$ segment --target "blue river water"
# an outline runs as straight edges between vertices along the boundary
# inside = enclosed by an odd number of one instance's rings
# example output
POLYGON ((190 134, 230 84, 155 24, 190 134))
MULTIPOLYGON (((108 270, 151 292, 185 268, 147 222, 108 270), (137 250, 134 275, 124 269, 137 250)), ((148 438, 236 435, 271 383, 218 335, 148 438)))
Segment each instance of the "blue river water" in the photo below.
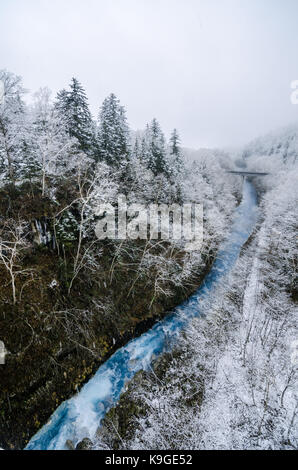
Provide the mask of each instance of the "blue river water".
POLYGON ((196 293, 150 330, 117 351, 100 367, 95 374, 77 395, 61 404, 53 414, 49 421, 31 440, 25 450, 60 450, 65 449, 66 440, 71 440, 75 445, 85 437, 94 438, 101 421, 109 409, 118 402, 127 382, 141 369, 148 370, 156 357, 171 348, 181 331, 192 318, 200 316, 204 313, 200 307, 201 300, 212 298, 212 292, 231 270, 237 261, 242 247, 249 237, 256 223, 258 214, 256 193, 252 184, 245 180, 243 187, 243 196, 241 204, 236 209, 230 233, 226 241, 221 246, 212 268, 202 284, 196 293))

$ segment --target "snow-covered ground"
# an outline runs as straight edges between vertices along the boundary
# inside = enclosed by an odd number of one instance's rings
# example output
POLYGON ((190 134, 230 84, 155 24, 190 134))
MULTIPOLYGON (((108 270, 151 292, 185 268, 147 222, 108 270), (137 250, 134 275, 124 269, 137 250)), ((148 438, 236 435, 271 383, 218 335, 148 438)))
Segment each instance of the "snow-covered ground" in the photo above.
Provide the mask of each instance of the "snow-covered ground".
POLYGON ((242 246, 247 240, 256 222, 256 194, 251 184, 245 182, 243 189, 243 200, 236 212, 231 232, 218 253, 218 257, 204 283, 194 295, 171 315, 161 322, 157 324, 149 331, 120 349, 105 362, 98 370, 96 374, 83 388, 78 395, 60 405, 50 420, 32 439, 26 448, 30 450, 63 449, 67 440, 71 440, 75 445, 81 440, 86 437, 94 439, 101 420, 112 406, 116 404, 127 383, 138 371, 150 369, 153 358, 168 350, 170 343, 177 339, 189 321, 193 318, 202 315, 201 304, 204 300, 208 301, 219 281, 225 277, 237 259, 242 246))
POLYGON ((238 261, 228 281, 219 286, 211 301, 203 306, 207 318, 194 320, 186 335, 181 339, 179 351, 169 362, 167 370, 142 382, 141 386, 130 390, 130 399, 143 402, 147 410, 146 418, 135 419, 133 436, 124 437, 122 446, 127 449, 296 449, 298 445, 298 415, 297 362, 295 352, 298 337, 297 316, 297 214, 298 191, 296 167, 285 169, 272 175, 266 184, 272 188, 263 197, 261 203, 263 219, 251 242, 238 261))

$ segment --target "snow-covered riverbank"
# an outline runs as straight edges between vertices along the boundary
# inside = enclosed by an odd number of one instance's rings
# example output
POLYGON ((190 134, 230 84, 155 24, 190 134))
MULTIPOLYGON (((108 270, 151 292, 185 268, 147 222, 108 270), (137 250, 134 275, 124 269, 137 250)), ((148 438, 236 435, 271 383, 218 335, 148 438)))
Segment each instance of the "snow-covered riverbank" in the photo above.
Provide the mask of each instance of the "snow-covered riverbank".
POLYGON ((243 245, 247 240, 256 222, 256 194, 252 185, 245 180, 243 191, 243 200, 236 212, 231 232, 219 252, 213 267, 200 289, 186 302, 165 320, 159 323, 151 330, 119 350, 104 364, 99 369, 96 374, 83 388, 79 394, 59 407, 50 420, 30 442, 26 449, 63 449, 67 440, 71 440, 75 444, 85 437, 94 438, 100 422, 111 407, 116 404, 126 384, 138 371, 149 369, 153 359, 163 352, 168 350, 173 341, 179 337, 181 330, 185 328, 190 319, 200 316, 203 312, 199 304, 210 297, 217 284, 230 270, 236 261, 243 245))
POLYGON ((154 373, 144 375, 133 382, 117 408, 108 414, 105 424, 105 431, 98 436, 96 448, 146 449, 192 449, 203 450, 226 449, 232 450, 251 449, 297 449, 298 424, 297 387, 297 292, 296 263, 297 247, 296 243, 297 225, 297 171, 293 170, 271 178, 272 190, 265 194, 261 202, 262 220, 225 282, 218 286, 212 303, 205 302, 206 318, 193 320, 180 340, 174 353, 169 355, 154 368, 154 373), (135 413, 139 406, 142 413, 135 413), (134 411, 125 413, 125 409, 134 411))

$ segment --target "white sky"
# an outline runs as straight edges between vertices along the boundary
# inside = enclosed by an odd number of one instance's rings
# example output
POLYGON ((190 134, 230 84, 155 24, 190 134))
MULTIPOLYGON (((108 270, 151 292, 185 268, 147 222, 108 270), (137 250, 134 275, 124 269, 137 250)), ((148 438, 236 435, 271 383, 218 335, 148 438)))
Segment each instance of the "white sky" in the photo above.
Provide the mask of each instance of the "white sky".
POLYGON ((26 88, 35 91, 41 86, 48 86, 54 93, 68 85, 72 76, 76 76, 86 89, 93 114, 97 116, 100 104, 110 92, 115 92, 127 110, 129 122, 133 129, 140 129, 155 116, 159 120, 167 136, 174 127, 178 127, 184 146, 193 147, 239 145, 266 132, 298 120, 298 107, 290 103, 290 82, 298 79, 298 0, 0 0, 0 66, 22 76, 26 88))

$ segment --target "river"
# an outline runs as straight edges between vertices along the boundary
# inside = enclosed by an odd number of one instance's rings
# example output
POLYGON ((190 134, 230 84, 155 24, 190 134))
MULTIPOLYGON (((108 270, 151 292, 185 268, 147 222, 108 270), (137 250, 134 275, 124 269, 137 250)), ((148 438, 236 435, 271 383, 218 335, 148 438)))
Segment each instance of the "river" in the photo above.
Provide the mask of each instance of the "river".
POLYGON ((177 308, 163 320, 158 323, 150 330, 117 351, 100 367, 95 374, 77 395, 61 404, 53 414, 49 421, 31 440, 27 446, 26 450, 60 450, 65 449, 66 440, 71 440, 75 445, 85 437, 93 439, 99 426, 100 422, 108 410, 116 404, 125 388, 126 383, 141 369, 148 370, 156 357, 171 348, 182 330, 193 317, 198 317, 204 313, 200 307, 201 299, 212 298, 212 294, 217 285, 225 278, 236 263, 242 247, 249 237, 256 223, 258 214, 256 192, 252 184, 244 179, 242 202, 236 210, 228 238, 221 246, 212 268, 199 289, 190 298, 177 308))

